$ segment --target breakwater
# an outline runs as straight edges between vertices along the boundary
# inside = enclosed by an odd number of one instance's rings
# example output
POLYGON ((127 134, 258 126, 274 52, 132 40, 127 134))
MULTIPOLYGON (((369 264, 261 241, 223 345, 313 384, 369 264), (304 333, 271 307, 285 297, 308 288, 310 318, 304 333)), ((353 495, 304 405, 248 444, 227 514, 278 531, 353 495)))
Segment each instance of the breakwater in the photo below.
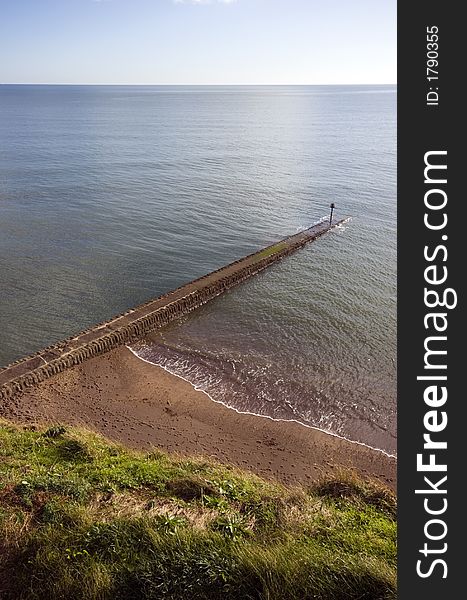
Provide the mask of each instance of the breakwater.
POLYGON ((0 398, 5 399, 58 373, 111 350, 119 346, 137 341, 150 332, 162 327, 182 317, 233 287, 239 284, 319 237, 344 220, 332 222, 323 222, 299 233, 288 237, 257 252, 253 253, 157 298, 140 305, 76 335, 59 342, 11 364, 0 371, 0 398))

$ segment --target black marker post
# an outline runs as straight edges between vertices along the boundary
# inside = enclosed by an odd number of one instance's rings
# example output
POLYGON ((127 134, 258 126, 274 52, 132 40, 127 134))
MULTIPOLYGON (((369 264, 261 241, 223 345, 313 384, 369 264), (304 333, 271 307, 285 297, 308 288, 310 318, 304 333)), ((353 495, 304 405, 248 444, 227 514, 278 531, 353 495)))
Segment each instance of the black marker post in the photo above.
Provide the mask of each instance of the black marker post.
POLYGON ((333 211, 334 211, 335 205, 334 203, 331 203, 330 208, 331 210, 330 215, 330 219, 329 224, 331 227, 332 223, 333 211))

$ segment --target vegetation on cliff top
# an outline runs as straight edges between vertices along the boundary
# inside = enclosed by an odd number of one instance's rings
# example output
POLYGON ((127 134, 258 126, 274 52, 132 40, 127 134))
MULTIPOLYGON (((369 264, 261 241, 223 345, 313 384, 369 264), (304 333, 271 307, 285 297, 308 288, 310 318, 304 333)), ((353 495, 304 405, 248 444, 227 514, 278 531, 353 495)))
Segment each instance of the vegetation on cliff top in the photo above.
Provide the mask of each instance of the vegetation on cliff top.
POLYGON ((310 488, 287 488, 230 467, 203 460, 177 457, 156 451, 147 454, 132 452, 89 432, 58 426, 42 430, 22 428, 1 422, 0 433, 0 598, 9 599, 145 600, 150 599, 233 599, 237 600, 378 599, 395 598, 396 541, 395 498, 389 490, 348 473, 331 480, 321 480, 310 488))

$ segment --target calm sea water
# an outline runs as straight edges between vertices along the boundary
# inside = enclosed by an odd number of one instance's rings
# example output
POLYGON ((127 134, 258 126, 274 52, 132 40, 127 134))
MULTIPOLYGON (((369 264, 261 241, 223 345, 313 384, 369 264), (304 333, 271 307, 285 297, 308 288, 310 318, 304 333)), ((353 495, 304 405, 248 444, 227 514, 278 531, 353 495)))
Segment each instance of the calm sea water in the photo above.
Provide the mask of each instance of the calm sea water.
POLYGON ((236 289, 133 348, 143 358, 165 367, 236 409, 283 419, 293 419, 393 453, 396 449, 396 88, 387 86, 234 87, 0 86, 0 364, 5 364, 173 288, 312 224, 328 213, 329 202, 335 202, 338 215, 351 215, 350 222, 236 289))

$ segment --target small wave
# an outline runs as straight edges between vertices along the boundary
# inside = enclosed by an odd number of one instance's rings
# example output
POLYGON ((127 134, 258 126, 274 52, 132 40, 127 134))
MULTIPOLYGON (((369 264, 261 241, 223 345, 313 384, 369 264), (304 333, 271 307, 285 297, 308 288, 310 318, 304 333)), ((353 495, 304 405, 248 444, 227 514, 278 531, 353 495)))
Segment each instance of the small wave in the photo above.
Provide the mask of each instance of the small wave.
MULTIPOLYGON (((310 428, 357 445, 363 446, 392 458, 398 459, 396 455, 361 441, 352 439, 338 432, 338 419, 333 415, 321 415, 316 425, 305 423, 295 416, 300 417, 292 403, 286 398, 282 399, 292 414, 290 418, 277 417, 236 406, 226 400, 230 397, 236 398, 246 393, 244 388, 248 386, 248 380, 240 381, 240 389, 235 389, 235 378, 224 372, 224 378, 216 370, 214 366, 216 359, 203 357, 204 361, 211 363, 211 367, 214 367, 214 372, 209 372, 204 365, 194 362, 195 353, 183 350, 175 349, 159 344, 149 344, 143 341, 127 347, 136 357, 148 363, 162 368, 169 373, 182 379, 190 384, 195 390, 203 392, 213 401, 235 411, 239 414, 243 414, 266 418, 279 422, 293 422, 305 427, 310 428), (191 354, 192 362, 187 358, 191 354)), ((218 361, 218 368, 221 363, 225 370, 235 374, 235 362, 226 370, 223 361, 218 361)), ((261 398, 265 393, 264 389, 261 394, 256 394, 255 399, 261 398)), ((265 397, 266 405, 273 399, 265 397)))
MULTIPOLYGON (((312 222, 311 224, 303 225, 296 228, 296 234, 309 229, 324 222, 329 221, 329 214, 320 217, 317 221, 312 222)), ((348 224, 352 219, 352 217, 346 217, 343 221, 334 226, 332 230, 329 230, 336 232, 341 233, 348 228, 348 224)))
POLYGON ((296 232, 299 233, 303 231, 305 231, 311 228, 324 222, 329 220, 329 214, 321 217, 317 220, 312 222, 312 223, 304 225, 297 227, 296 232))
POLYGON ((352 217, 348 217, 343 220, 343 221, 339 223, 334 227, 332 231, 336 233, 341 234, 347 230, 348 228, 348 224, 352 219, 352 217))

